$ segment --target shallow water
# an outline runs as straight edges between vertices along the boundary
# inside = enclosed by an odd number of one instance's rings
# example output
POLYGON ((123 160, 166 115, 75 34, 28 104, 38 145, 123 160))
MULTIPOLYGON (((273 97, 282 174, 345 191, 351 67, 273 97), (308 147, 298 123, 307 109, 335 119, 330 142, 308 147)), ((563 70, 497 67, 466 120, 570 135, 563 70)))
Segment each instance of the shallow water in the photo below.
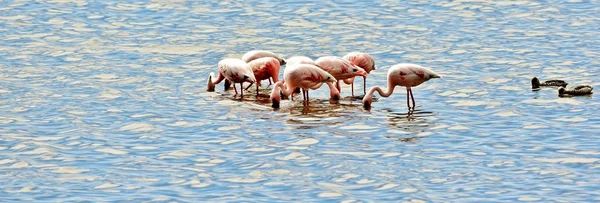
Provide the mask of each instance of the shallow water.
MULTIPOLYGON (((562 78, 573 84, 600 85, 600 21, 598 1, 405 2, 321 1, 304 2, 250 1, 113 1, 91 2, 78 0, 26 1, 0 1, 0 179, 6 181, 0 189, 1 201, 68 202, 72 201, 183 202, 209 201, 218 202, 385 202, 600 202, 600 116, 600 101, 597 96, 558 98, 556 89, 530 90, 530 77, 537 76, 542 79, 562 78), (219 84, 216 92, 206 92, 206 79, 221 58, 238 57, 252 48, 271 50, 284 56, 305 55, 314 59, 327 55, 341 56, 351 51, 366 51, 375 57, 378 69, 367 78, 367 86, 384 85, 388 68, 397 63, 414 63, 429 67, 443 76, 413 89, 417 104, 416 111, 409 115, 405 104, 405 90, 399 87, 390 98, 378 98, 370 111, 364 110, 359 101, 351 99, 349 86, 343 86, 341 104, 329 104, 327 86, 311 92, 310 106, 302 106, 299 97, 293 101, 283 100, 281 109, 273 110, 267 96, 271 87, 264 89, 258 99, 248 91, 242 102, 219 84)), ((362 81, 359 77, 355 91, 362 94, 362 81)))

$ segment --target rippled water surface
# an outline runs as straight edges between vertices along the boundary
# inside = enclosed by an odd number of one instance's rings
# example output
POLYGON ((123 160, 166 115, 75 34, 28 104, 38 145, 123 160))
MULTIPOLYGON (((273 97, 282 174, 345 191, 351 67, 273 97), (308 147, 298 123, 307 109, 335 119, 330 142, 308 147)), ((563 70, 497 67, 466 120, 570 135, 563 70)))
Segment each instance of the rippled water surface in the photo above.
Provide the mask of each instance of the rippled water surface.
MULTIPOLYGON (((323 202, 589 202, 600 201, 600 101, 597 96, 558 98, 556 89, 530 90, 530 79, 534 76, 544 79, 563 78, 573 85, 586 84, 600 88, 600 1, 565 1, 373 1, 160 1, 10 0, 0 2, 0 179, 4 182, 0 188, 1 201, 32 201, 199 202, 323 202), (242 102, 218 84, 216 92, 206 92, 206 80, 210 72, 217 72, 216 63, 226 57, 238 57, 252 49, 270 50, 283 56, 304 55, 314 58, 329 55, 342 56, 351 51, 369 52, 376 60, 378 69, 369 75, 366 86, 385 85, 387 69, 397 63, 415 63, 431 68, 443 76, 413 89, 417 104, 414 114, 407 114, 404 88, 398 88, 390 98, 378 98, 370 111, 364 110, 359 100, 350 99, 350 87, 344 85, 340 104, 329 104, 327 86, 312 92, 310 106, 304 107, 299 99, 282 101, 282 109, 272 110, 268 97, 271 87, 263 89, 258 99, 249 91, 242 102)), ((357 78, 356 92, 362 95, 362 79, 357 78)))

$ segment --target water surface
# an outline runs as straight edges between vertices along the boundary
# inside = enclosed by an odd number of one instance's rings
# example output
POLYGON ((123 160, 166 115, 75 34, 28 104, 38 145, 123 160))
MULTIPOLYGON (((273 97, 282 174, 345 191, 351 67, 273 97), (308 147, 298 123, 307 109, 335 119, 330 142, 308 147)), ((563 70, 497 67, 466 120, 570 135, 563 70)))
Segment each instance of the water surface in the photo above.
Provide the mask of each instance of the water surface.
MULTIPOLYGON (((598 87, 600 72, 600 3, 596 1, 469 1, 434 2, 350 1, 148 1, 39 1, 16 0, 0 2, 0 177, 4 182, 0 192, 3 201, 52 202, 104 201, 125 202, 450 202, 600 202, 600 116, 600 101, 596 96, 559 98, 555 89, 531 92, 529 80, 534 76, 544 79, 563 78, 573 85, 588 84, 598 87), (342 56, 351 51, 367 52, 375 57, 378 68, 368 77, 367 86, 384 85, 388 68, 397 63, 415 63, 431 68, 443 76, 413 89, 418 107, 412 115, 407 113, 404 88, 398 88, 390 98, 379 98, 370 111, 364 110, 359 101, 346 98, 336 105, 329 104, 327 87, 311 92, 310 106, 303 106, 299 99, 283 101, 281 109, 271 109, 267 96, 271 87, 263 89, 258 99, 249 91, 242 101, 233 98, 233 91, 224 91, 219 84, 216 92, 206 92, 208 73, 217 71, 216 62, 226 57, 238 57, 252 49, 271 50, 284 56, 303 55, 314 58, 329 55, 342 56)), ((356 93, 362 93, 362 79, 357 79, 356 93)), ((350 96, 349 86, 343 86, 342 97, 350 96)))

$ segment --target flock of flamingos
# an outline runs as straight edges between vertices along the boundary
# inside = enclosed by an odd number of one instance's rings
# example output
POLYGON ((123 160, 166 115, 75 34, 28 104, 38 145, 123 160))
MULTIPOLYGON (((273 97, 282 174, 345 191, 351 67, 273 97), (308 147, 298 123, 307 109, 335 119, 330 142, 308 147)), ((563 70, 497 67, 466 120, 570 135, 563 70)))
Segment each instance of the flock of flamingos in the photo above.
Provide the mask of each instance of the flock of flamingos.
POLYGON ((407 87, 407 107, 414 109, 415 103, 411 88, 419 85, 433 78, 440 78, 442 77, 430 69, 414 64, 398 64, 391 67, 388 72, 388 87, 385 91, 380 87, 375 86, 366 93, 366 76, 376 68, 374 59, 368 53, 352 52, 342 57, 330 56, 319 57, 316 61, 304 56, 295 56, 285 60, 273 52, 262 50, 252 50, 243 55, 241 59, 229 58, 221 60, 218 64, 218 76, 215 80, 212 72, 208 79, 208 91, 214 91, 217 84, 225 80, 225 90, 229 89, 232 83, 236 93, 234 97, 239 93, 235 84, 240 83, 240 98, 243 97, 243 91, 255 84, 257 97, 261 80, 273 80, 274 84, 270 97, 273 108, 279 108, 281 97, 287 97, 295 93, 299 93, 301 88, 303 95, 303 104, 308 106, 309 100, 308 91, 318 89, 324 84, 328 85, 330 92, 330 103, 336 103, 340 100, 341 82, 352 85, 352 96, 354 96, 354 89, 353 85, 355 76, 362 76, 364 80, 363 90, 365 94, 362 101, 365 108, 370 109, 374 92, 377 91, 381 96, 386 97, 390 96, 396 86, 407 87), (279 80, 278 76, 282 65, 286 66, 283 75, 283 80, 279 80), (243 85, 244 81, 251 84, 244 89, 243 85), (412 107, 408 101, 412 98, 412 107))
MULTIPOLYGON (((376 69, 374 58, 367 53, 351 52, 342 57, 332 56, 321 57, 314 61, 306 56, 294 56, 285 60, 273 52, 262 50, 253 50, 244 54, 241 59, 229 58, 221 60, 218 64, 218 76, 213 81, 214 75, 210 74, 207 87, 207 91, 215 91, 215 85, 225 80, 225 90, 229 89, 232 83, 236 93, 234 97, 239 94, 243 99, 243 91, 248 89, 254 84, 256 88, 256 95, 259 95, 260 82, 268 79, 271 86, 271 78, 274 83, 270 97, 273 108, 279 108, 282 96, 286 98, 295 93, 299 93, 301 88, 303 95, 303 104, 308 106, 309 100, 308 91, 318 89, 324 84, 328 85, 330 92, 330 104, 339 102, 341 89, 340 82, 352 85, 352 96, 354 96, 354 89, 353 85, 355 76, 362 76, 364 83, 363 88, 364 96, 362 100, 364 108, 370 109, 374 92, 378 92, 381 97, 389 97, 396 86, 404 86, 407 91, 407 105, 410 110, 414 110, 415 102, 411 87, 417 86, 433 78, 441 78, 441 76, 430 69, 414 64, 401 63, 390 67, 387 76, 387 90, 377 86, 371 88, 367 94, 366 87, 366 78, 370 72, 376 69), (283 80, 279 80, 278 76, 282 65, 286 66, 283 75, 283 80), (245 82, 251 83, 245 88, 241 85, 245 82), (240 83, 239 93, 235 84, 240 83)), ((567 83, 560 80, 553 80, 540 82, 535 76, 532 80, 532 88, 536 90, 543 86, 559 86, 559 96, 574 96, 591 94, 592 87, 588 85, 581 85, 565 90, 567 83)))

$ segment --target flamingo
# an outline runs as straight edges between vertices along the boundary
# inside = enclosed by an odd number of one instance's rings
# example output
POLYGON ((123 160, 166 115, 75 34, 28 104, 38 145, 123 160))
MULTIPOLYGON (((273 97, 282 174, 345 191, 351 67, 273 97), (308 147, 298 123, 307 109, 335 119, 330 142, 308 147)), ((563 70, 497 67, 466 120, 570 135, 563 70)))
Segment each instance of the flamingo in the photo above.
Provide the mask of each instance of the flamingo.
POLYGON ((272 101, 272 106, 279 109, 281 97, 281 93, 285 96, 292 94, 295 88, 298 87, 302 88, 304 98, 303 102, 308 106, 309 101, 309 97, 308 93, 309 89, 317 89, 325 83, 329 86, 331 102, 339 100, 339 91, 332 84, 338 81, 330 74, 316 66, 308 64, 296 64, 286 68, 284 71, 284 80, 275 83, 270 98, 272 101))
POLYGON ((412 99, 412 110, 415 106, 415 102, 411 87, 415 87, 427 81, 432 78, 440 78, 442 77, 430 69, 414 64, 398 64, 391 67, 388 72, 387 76, 388 82, 387 91, 384 92, 380 87, 376 86, 371 88, 368 93, 364 96, 363 101, 363 106, 367 109, 371 108, 372 96, 376 90, 382 97, 388 97, 392 94, 395 87, 398 86, 402 86, 406 87, 407 93, 407 106, 411 109, 409 102, 409 97, 413 98, 412 99))
MULTIPOLYGON (((314 65, 316 66, 315 62, 310 58, 305 56, 294 56, 287 59, 287 65, 285 66, 291 66, 295 64, 309 64, 314 65)), ((293 100, 293 93, 298 93, 300 93, 300 89, 298 86, 291 95, 291 99, 293 100)))
POLYGON ((533 77, 531 81, 532 85, 532 90, 535 91, 540 90, 540 87, 565 87, 569 84, 568 83, 562 80, 551 80, 545 81, 540 83, 539 79, 537 77, 533 77))
MULTIPOLYGON (((271 57, 265 57, 259 58, 251 61, 248 64, 251 68, 254 74, 256 81, 256 95, 259 96, 259 88, 261 80, 273 78, 273 82, 278 82, 278 77, 280 69, 280 63, 278 59, 271 57)), ((250 88, 252 84, 245 89, 250 88)))
POLYGON ((337 81, 336 84, 336 88, 341 92, 340 80, 343 80, 355 77, 356 76, 360 76, 367 77, 367 72, 361 68, 354 65, 349 61, 340 57, 332 56, 319 57, 315 62, 317 66, 334 76, 337 81))
POLYGON ((253 83, 257 81, 256 80, 253 72, 249 65, 245 62, 239 59, 227 58, 219 61, 218 65, 219 73, 217 79, 213 81, 212 79, 214 76, 212 72, 208 78, 207 91, 211 92, 215 91, 215 86, 219 83, 225 79, 230 82, 234 84, 234 89, 236 93, 234 96, 238 94, 237 88, 235 88, 235 83, 240 83, 240 100, 243 96, 243 87, 242 83, 245 82, 253 83))
POLYGON ((592 91, 593 89, 594 88, 589 85, 578 85, 578 86, 571 88, 567 89, 564 87, 560 87, 558 91, 559 95, 559 97, 563 97, 578 96, 589 95, 594 93, 592 91))
POLYGON ((287 66, 291 66, 295 64, 307 64, 316 65, 314 61, 310 58, 305 56, 294 56, 287 59, 287 66))
MULTIPOLYGON (((371 71, 376 70, 374 59, 370 55, 366 53, 356 52, 351 52, 342 57, 343 58, 349 61, 353 64, 364 69, 369 75, 371 71)), ((342 81, 346 84, 351 84, 352 86, 352 96, 354 96, 354 89, 353 85, 355 77, 351 77, 342 81)), ((364 85, 363 86, 363 94, 366 94, 366 76, 363 76, 364 85)))
MULTIPOLYGON (((253 50, 247 52, 242 56, 241 60, 247 63, 248 63, 256 59, 266 57, 272 57, 278 59, 280 63, 280 65, 285 65, 286 61, 282 58, 276 54, 270 51, 262 50, 253 50)), ((229 89, 230 87, 229 81, 225 81, 224 86, 225 89, 229 89)), ((269 85, 273 84, 272 83, 270 78, 269 81, 269 85)))

